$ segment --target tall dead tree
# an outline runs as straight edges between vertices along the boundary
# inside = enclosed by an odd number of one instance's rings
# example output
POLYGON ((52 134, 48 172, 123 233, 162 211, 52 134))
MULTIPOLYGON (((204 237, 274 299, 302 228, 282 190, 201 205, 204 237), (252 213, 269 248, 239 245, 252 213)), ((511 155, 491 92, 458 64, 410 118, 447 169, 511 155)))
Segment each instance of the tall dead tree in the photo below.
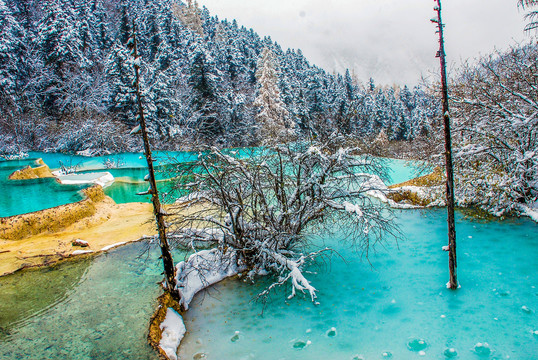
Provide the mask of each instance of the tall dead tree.
POLYGON ((454 186, 453 175, 452 152, 449 107, 448 98, 448 90, 446 68, 446 56, 444 48, 444 37, 443 32, 444 26, 441 15, 441 0, 434 0, 438 4, 433 8, 437 13, 437 17, 430 20, 437 24, 440 48, 436 56, 440 58, 442 93, 443 118, 444 122, 445 148, 446 184, 446 198, 448 217, 447 221, 448 225, 448 239, 449 265, 450 279, 447 285, 450 289, 458 289, 457 277, 456 238, 454 207, 454 186))
POLYGON ((136 25, 133 20, 133 25, 132 36, 128 43, 128 46, 134 59, 133 65, 135 72, 134 90, 137 98, 137 119, 139 124, 131 133, 141 133, 143 140, 144 150, 148 168, 148 174, 145 179, 149 182, 149 188, 147 192, 139 193, 139 195, 151 195, 154 212, 158 230, 159 244, 160 245, 165 277, 165 289, 170 292, 175 299, 179 301, 179 294, 175 290, 176 286, 175 269, 173 260, 166 234, 166 224, 164 218, 166 213, 160 201, 156 182, 152 154, 150 146, 144 114, 144 109, 140 85, 140 61, 137 47, 138 45, 136 34, 136 25))

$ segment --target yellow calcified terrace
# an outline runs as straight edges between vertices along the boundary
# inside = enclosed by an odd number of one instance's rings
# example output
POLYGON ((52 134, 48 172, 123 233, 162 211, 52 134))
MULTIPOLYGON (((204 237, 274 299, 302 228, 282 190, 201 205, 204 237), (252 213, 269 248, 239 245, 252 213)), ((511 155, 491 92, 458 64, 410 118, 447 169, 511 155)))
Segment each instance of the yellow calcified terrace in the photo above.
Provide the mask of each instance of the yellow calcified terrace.
POLYGON ((140 203, 117 204, 110 198, 105 196, 100 185, 85 190, 86 198, 79 202, 37 212, 6 218, 0 218, 0 262, 0 276, 12 273, 22 268, 49 265, 70 256, 77 250, 83 250, 89 252, 98 252, 107 247, 115 244, 136 241, 146 235, 155 235, 155 231, 152 220, 153 216, 151 204, 140 203), (81 239, 87 242, 89 246, 84 248, 73 246, 72 242, 77 239, 81 239))

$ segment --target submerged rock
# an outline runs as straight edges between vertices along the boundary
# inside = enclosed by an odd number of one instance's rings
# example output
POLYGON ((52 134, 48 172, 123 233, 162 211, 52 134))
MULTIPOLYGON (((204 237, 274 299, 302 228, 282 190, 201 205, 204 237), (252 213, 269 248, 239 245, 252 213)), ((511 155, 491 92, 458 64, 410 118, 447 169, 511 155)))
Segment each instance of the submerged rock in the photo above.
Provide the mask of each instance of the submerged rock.
POLYGON ((310 340, 306 341, 306 342, 302 340, 298 340, 293 344, 293 348, 298 349, 302 349, 311 344, 311 342, 310 340))
POLYGON ((337 334, 336 329, 337 328, 333 327, 327 331, 326 335, 329 337, 335 337, 337 334))
POLYGON ((424 339, 411 339, 407 344, 408 349, 411 351, 419 352, 420 351, 426 349, 428 345, 424 339))
POLYGON ((207 357, 208 356, 204 353, 197 353, 193 356, 193 360, 197 360, 206 359, 207 357))
POLYGON ((457 356, 457 352, 456 349, 452 348, 447 348, 444 352, 445 357, 448 358, 455 358, 457 356))
POLYGON ((489 356, 491 354, 491 350, 488 343, 480 343, 480 342, 474 345, 474 351, 477 355, 487 357, 485 356, 489 356))
POLYGON ((388 351, 386 351, 382 353, 383 358, 392 358, 392 353, 388 351))
POLYGON ((235 333, 230 340, 232 341, 230 342, 235 342, 239 340, 239 331, 235 331, 235 333))
POLYGON ((81 239, 77 239, 72 242, 72 246, 87 247, 89 246, 89 243, 86 241, 81 239))

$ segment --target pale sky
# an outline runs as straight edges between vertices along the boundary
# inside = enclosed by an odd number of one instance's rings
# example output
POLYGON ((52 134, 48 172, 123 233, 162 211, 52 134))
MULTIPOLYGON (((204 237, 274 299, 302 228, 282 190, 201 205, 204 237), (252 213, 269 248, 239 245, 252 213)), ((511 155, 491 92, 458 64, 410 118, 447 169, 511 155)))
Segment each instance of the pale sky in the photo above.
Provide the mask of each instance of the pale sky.
MULTIPOLYGON (((343 72, 347 68, 354 69, 359 79, 365 83, 372 76, 378 84, 416 85, 422 76, 430 78, 432 71, 438 72, 438 60, 434 56, 438 48, 438 36, 430 19, 435 16, 433 0, 199 0, 200 5, 205 5, 212 15, 218 15, 220 19, 237 20, 240 25, 253 29, 261 36, 269 36, 285 48, 301 49, 310 62, 329 71, 343 72)), ((445 35, 447 58, 452 68, 466 59, 472 59, 490 52, 496 48, 505 49, 517 41, 527 41, 530 37, 523 32, 524 25, 523 12, 517 8, 517 0, 443 0, 443 20, 446 24, 445 35)))

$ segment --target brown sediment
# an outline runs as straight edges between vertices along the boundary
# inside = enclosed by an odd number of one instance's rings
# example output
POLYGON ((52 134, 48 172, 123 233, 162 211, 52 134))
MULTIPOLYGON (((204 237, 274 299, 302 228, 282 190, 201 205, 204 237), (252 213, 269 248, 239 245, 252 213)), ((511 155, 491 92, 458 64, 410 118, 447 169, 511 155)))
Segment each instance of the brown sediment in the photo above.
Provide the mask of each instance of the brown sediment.
POLYGON ((78 203, 58 207, 38 212, 7 218, 0 218, 0 225, 3 229, 0 233, 0 277, 24 268, 39 266, 46 266, 70 257, 75 250, 91 250, 94 252, 83 256, 90 256, 94 253, 100 252, 104 247, 120 243, 137 241, 146 236, 154 236, 156 232, 152 222, 154 212, 150 203, 139 203, 117 204, 110 198, 105 196, 100 185, 86 189, 86 199, 78 203), (78 238, 88 242, 89 246, 84 248, 73 246, 72 242, 78 238), (4 237, 4 232, 13 235, 9 238, 4 237), (10 225, 15 228, 10 231, 10 225))
POLYGON ((168 360, 168 358, 163 350, 159 346, 162 334, 160 327, 165 318, 167 313, 167 309, 170 307, 177 311, 181 316, 184 313, 181 311, 179 303, 173 299, 169 292, 164 292, 158 299, 158 306, 150 320, 149 330, 148 335, 148 342, 152 347, 158 354, 160 359, 168 360))
POLYGON ((23 180, 41 178, 50 178, 54 177, 49 167, 45 164, 41 158, 40 158, 35 161, 40 166, 33 168, 28 166, 20 170, 17 170, 10 175, 7 179, 14 180, 23 180))
POLYGON ((421 197, 415 192, 408 190, 399 189, 395 189, 395 191, 389 192, 385 195, 390 199, 398 203, 402 203, 407 204, 424 207, 430 204, 433 201, 430 199, 426 199, 421 197))
POLYGON ((82 191, 85 197, 85 199, 75 203, 60 206, 30 213, 0 218, 0 238, 10 240, 19 240, 43 233, 50 232, 58 232, 83 219, 90 217, 96 213, 97 209, 97 204, 103 202, 113 203, 112 199, 106 197, 101 186, 95 185, 82 191))
POLYGON ((422 207, 426 207, 436 200, 432 190, 442 185, 444 180, 444 176, 440 167, 436 167, 432 173, 412 179, 402 183, 389 186, 392 191, 388 192, 386 196, 397 203, 409 204, 422 207), (433 195, 424 197, 417 192, 408 187, 422 187, 426 193, 430 193, 433 195))
POLYGON ((428 187, 442 185, 444 180, 444 175, 440 167, 436 167, 432 173, 412 179, 405 182, 389 186, 390 189, 401 188, 399 187, 407 186, 428 187))

